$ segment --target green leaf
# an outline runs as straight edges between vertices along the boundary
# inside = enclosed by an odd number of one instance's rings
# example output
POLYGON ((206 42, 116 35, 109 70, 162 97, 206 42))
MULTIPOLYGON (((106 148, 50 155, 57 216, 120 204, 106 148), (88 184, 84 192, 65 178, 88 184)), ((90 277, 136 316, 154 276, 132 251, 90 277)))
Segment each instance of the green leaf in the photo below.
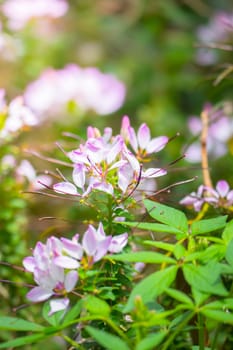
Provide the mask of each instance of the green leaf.
POLYGON ((135 304, 134 302, 136 297, 141 297, 142 301, 146 303, 154 299, 155 297, 164 292, 167 287, 169 287, 174 280, 175 279, 178 268, 177 266, 172 266, 162 270, 158 271, 150 275, 145 278, 134 287, 130 295, 127 303, 123 311, 128 312, 134 308, 135 304))
POLYGON ((126 343, 120 338, 114 335, 108 333, 104 331, 95 329, 95 328, 88 326, 85 329, 96 341, 106 349, 109 350, 130 350, 130 349, 126 343))
POLYGON ((146 208, 150 216, 152 217, 158 221, 177 229, 183 233, 187 235, 188 231, 188 222, 186 217, 184 213, 178 210, 150 200, 146 199, 144 202, 146 208))
POLYGON ((67 310, 62 310, 54 313, 51 315, 49 315, 49 313, 51 309, 50 305, 50 301, 48 301, 44 303, 42 310, 42 315, 43 317, 47 322, 53 326, 58 326, 61 322, 63 318, 66 311, 67 310))
POLYGON ((232 266, 233 266, 233 238, 229 243, 227 247, 226 254, 226 259, 228 263, 232 266))
POLYGON ((166 263, 175 264, 176 262, 175 260, 163 254, 155 252, 145 251, 139 251, 141 252, 127 253, 110 255, 105 257, 114 260, 121 261, 136 262, 153 263, 157 264, 166 263))
POLYGON ((221 268, 216 262, 212 261, 208 264, 203 266, 187 264, 183 266, 184 277, 189 284, 193 287, 202 292, 216 295, 227 296, 229 292, 225 288, 220 278, 221 268))
POLYGON ((182 231, 174 227, 172 227, 168 225, 157 223, 151 223, 133 222, 119 222, 119 223, 138 229, 147 230, 155 232, 161 232, 174 234, 178 234, 183 233, 182 231))
POLYGON ((166 251, 173 252, 174 250, 174 245, 172 244, 166 243, 159 241, 153 241, 145 240, 147 241, 143 241, 143 244, 156 247, 157 248, 158 248, 162 249, 166 251))
POLYGON ((24 320, 19 318, 9 317, 0 317, 0 329, 3 330, 8 330, 27 331, 40 332, 44 330, 45 328, 42 326, 38 324, 24 320))
POLYGON ((213 244, 206 249, 202 251, 197 251, 186 256, 185 257, 185 262, 193 261, 194 260, 198 260, 202 262, 207 264, 208 262, 212 260, 216 260, 219 261, 223 259, 225 255, 225 251, 226 249, 225 245, 215 244, 213 244))
POLYGON ((178 260, 185 257, 186 251, 186 250, 182 244, 178 243, 177 243, 174 248, 174 255, 176 258, 178 260))
POLYGON ((27 344, 31 344, 39 341, 47 337, 46 336, 45 334, 35 334, 33 335, 25 336, 14 339, 0 344, 0 349, 10 349, 10 348, 22 346, 27 344))
POLYGON ((75 319, 79 316, 82 309, 83 304, 83 300, 79 300, 66 314, 63 321, 64 324, 69 322, 75 319))
POLYGON ((155 348, 155 346, 159 345, 163 340, 166 335, 166 333, 164 332, 159 332, 155 334, 151 334, 138 343, 135 349, 136 350, 150 350, 155 348))
POLYGON ((221 216, 216 218, 198 221, 192 223, 191 226, 191 234, 194 235, 198 235, 214 231, 221 229, 226 226, 226 224, 227 216, 221 216))
POLYGON ((229 222, 228 222, 224 230, 222 235, 222 239, 227 243, 229 243, 233 238, 233 219, 229 222))
POLYGON ((90 295, 85 298, 83 305, 91 314, 105 316, 109 316, 109 315, 111 311, 110 307, 107 302, 103 300, 92 295, 90 295))
POLYGON ((187 296, 188 295, 178 290, 170 288, 167 288, 165 291, 166 295, 167 294, 174 299, 182 303, 190 305, 193 305, 193 301, 187 296))
POLYGON ((207 317, 218 321, 222 323, 225 323, 233 325, 233 313, 231 313, 228 311, 215 310, 206 308, 203 308, 201 312, 203 314, 207 317))

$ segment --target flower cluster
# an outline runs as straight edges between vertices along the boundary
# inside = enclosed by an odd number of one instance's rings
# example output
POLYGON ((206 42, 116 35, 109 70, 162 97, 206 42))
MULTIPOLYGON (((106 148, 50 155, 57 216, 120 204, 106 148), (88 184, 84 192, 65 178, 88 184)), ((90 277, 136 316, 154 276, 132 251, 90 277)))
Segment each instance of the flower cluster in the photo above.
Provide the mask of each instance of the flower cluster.
POLYGON ((197 192, 193 192, 187 196, 183 198, 180 202, 180 204, 190 207, 194 208, 195 211, 200 211, 204 203, 208 203, 214 207, 225 208, 230 208, 233 204, 233 190, 230 190, 229 184, 225 180, 221 180, 217 182, 216 189, 201 185, 198 189, 197 192))
POLYGON ((0 139, 2 138, 4 139, 14 134, 25 127, 29 126, 34 126, 39 123, 38 119, 29 107, 25 105, 24 97, 20 96, 15 98, 10 102, 8 107, 5 100, 5 91, 2 89, 0 89, 0 115, 4 121, 3 126, 0 130, 0 139))
POLYGON ((53 296, 59 297, 50 301, 51 310, 51 314, 57 311, 65 309, 69 304, 69 299, 67 295, 74 290, 78 281, 78 268, 89 269, 93 264, 97 262, 105 256, 107 252, 114 253, 121 252, 128 242, 128 234, 124 233, 117 236, 106 236, 101 222, 96 230, 91 224, 84 234, 81 243, 79 241, 79 234, 76 234, 72 239, 62 238, 59 239, 53 236, 47 239, 46 245, 40 242, 37 243, 32 256, 28 256, 23 260, 23 264, 26 270, 33 273, 34 279, 38 286, 31 289, 26 297, 33 302, 40 302, 48 299, 53 296))
POLYGON ((149 161, 149 155, 163 149, 168 141, 168 137, 162 136, 151 139, 149 127, 144 123, 140 127, 137 134, 131 126, 128 117, 124 117, 122 122, 121 133, 112 137, 112 128, 105 128, 103 136, 97 128, 88 127, 87 134, 87 140, 84 144, 80 144, 78 148, 66 154, 73 163, 73 175, 72 173, 73 182, 65 181, 55 184, 53 187, 56 192, 86 197, 92 190, 97 190, 105 192, 113 196, 119 192, 127 195, 133 191, 141 182, 161 176, 167 173, 166 169, 156 168, 144 168, 142 163, 149 161))
POLYGON ((233 13, 217 12, 211 19, 207 25, 200 26, 197 31, 197 36, 198 40, 202 45, 208 47, 202 47, 198 49, 196 57, 197 62, 202 65, 211 65, 216 63, 218 57, 216 50, 210 50, 209 45, 216 44, 224 43, 228 41, 233 32, 233 13))
POLYGON ((14 30, 19 30, 23 28, 31 19, 36 18, 45 18, 43 17, 57 18, 63 16, 67 12, 68 8, 68 4, 66 0, 19 0, 21 1, 15 0, 5 0, 1 7, 3 13, 8 19, 9 23, 9 27, 14 30))
MULTIPOLYGON (((207 147, 208 153, 215 158, 220 157, 227 153, 227 148, 226 144, 233 134, 233 122, 229 115, 231 114, 230 108, 226 107, 216 109, 209 103, 204 106, 203 112, 208 113, 209 123, 208 132, 207 147)), ((186 160, 192 163, 201 162, 201 147, 200 142, 196 141, 190 145, 186 151, 186 160)), ((190 131, 194 137, 200 135, 202 128, 202 123, 200 118, 196 116, 191 116, 188 121, 188 126, 190 131)))
POLYGON ((103 115, 112 113, 121 107, 124 101, 125 95, 125 87, 123 83, 116 79, 114 75, 101 73, 97 68, 92 67, 82 68, 74 64, 70 64, 61 69, 56 70, 51 68, 44 71, 38 79, 28 85, 24 94, 26 103, 35 113, 39 115, 42 120, 46 115, 55 116, 60 113, 64 108, 68 102, 72 101, 83 111, 93 111, 100 115, 103 115))
POLYGON ((48 187, 52 182, 52 178, 48 175, 44 174, 37 175, 37 173, 35 169, 31 163, 28 160, 24 159, 19 162, 17 160, 12 154, 6 154, 1 160, 0 164, 2 172, 12 170, 14 171, 15 178, 17 183, 25 183, 25 180, 29 185, 30 189, 35 190, 39 190, 44 189, 44 188, 45 183, 48 187))

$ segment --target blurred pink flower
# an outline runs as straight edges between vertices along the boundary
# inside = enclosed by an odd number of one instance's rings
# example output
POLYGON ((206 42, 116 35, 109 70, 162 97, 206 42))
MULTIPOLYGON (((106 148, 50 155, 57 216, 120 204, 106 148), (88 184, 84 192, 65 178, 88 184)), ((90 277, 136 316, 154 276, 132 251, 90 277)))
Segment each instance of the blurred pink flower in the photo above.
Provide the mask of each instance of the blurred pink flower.
POLYGON ((227 42, 230 38, 233 32, 233 13, 219 12, 212 17, 207 25, 203 25, 198 28, 197 33, 197 38, 199 42, 203 47, 198 48, 196 55, 196 60, 198 64, 205 65, 211 65, 217 62, 218 56, 218 52, 208 48, 209 45, 214 44, 218 44, 227 42))
POLYGON ((100 115, 111 114, 121 107, 125 98, 125 87, 123 83, 116 79, 116 77, 110 74, 105 74, 101 72, 96 68, 82 68, 74 64, 68 64, 64 69, 56 70, 51 68, 44 71, 38 79, 28 85, 24 95, 27 105, 34 111, 39 114, 42 119, 48 114, 58 116, 65 108, 68 102, 72 101, 76 103, 77 107, 84 111, 93 111, 100 115))
POLYGON ((33 18, 47 17, 56 18, 63 16, 67 12, 68 8, 68 4, 66 0, 5 0, 1 6, 3 14, 8 18, 9 23, 9 27, 14 30, 20 30, 33 18))
MULTIPOLYGON (((210 103, 206 103, 204 107, 204 112, 208 113, 209 121, 208 133, 207 144, 207 149, 210 155, 216 158, 223 156, 227 152, 227 148, 226 144, 233 134, 233 120, 225 112, 224 108, 220 108, 216 109, 210 103)), ((186 154, 186 160, 192 163, 201 162, 201 146, 199 141, 194 141, 188 148, 185 152, 186 154)), ((188 119, 188 125, 189 129, 193 136, 200 136, 202 128, 202 123, 200 117, 193 116, 188 119)))
POLYGON ((33 126, 38 125, 39 121, 37 117, 28 106, 25 105, 24 97, 20 96, 19 96, 15 98, 11 101, 7 107, 4 106, 5 101, 4 100, 4 95, 1 89, 1 94, 0 98, 1 98, 0 104, 3 109, 3 113, 6 114, 6 119, 3 127, 0 131, 0 138, 5 138, 17 132, 21 129, 26 126, 33 126))

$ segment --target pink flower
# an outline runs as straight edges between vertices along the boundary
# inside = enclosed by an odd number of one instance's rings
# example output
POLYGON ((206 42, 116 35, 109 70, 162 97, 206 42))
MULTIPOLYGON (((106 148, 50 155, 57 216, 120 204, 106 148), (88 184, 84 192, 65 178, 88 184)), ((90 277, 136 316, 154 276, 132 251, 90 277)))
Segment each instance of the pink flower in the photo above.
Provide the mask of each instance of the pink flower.
POLYGON ((185 197, 180 201, 180 205, 181 204, 188 207, 193 207, 196 212, 200 211, 204 203, 205 203, 204 192, 205 189, 203 185, 202 185, 198 188, 197 192, 193 192, 185 197))
POLYGON ((56 260, 63 256, 63 248, 61 241, 55 237, 50 237, 45 244, 38 242, 33 252, 33 256, 26 257, 23 261, 23 264, 26 270, 33 273, 34 279, 38 286, 31 289, 27 295, 28 299, 33 302, 40 302, 48 299, 53 296, 61 296, 66 298, 59 299, 51 304, 51 313, 61 310, 67 307, 69 303, 69 299, 65 296, 74 289, 78 279, 78 273, 72 268, 77 268, 79 265, 77 261, 71 258, 64 256, 66 259, 66 267, 72 270, 68 272, 66 272, 63 267, 60 267, 56 260))
POLYGON ((103 227, 101 222, 97 230, 91 225, 89 225, 88 229, 85 233, 83 237, 82 244, 82 246, 87 256, 92 258, 92 263, 99 261, 107 252, 111 243, 112 237, 113 236, 106 236, 103 227))
POLYGON ((106 74, 101 72, 96 68, 82 68, 74 64, 70 64, 63 68, 64 69, 56 70, 51 68, 44 71, 38 79, 28 85, 24 95, 27 105, 43 119, 45 114, 49 114, 53 116, 59 115, 65 109, 68 102, 71 101, 75 102, 78 108, 85 112, 88 111, 93 111, 100 115, 111 114, 121 107, 125 98, 125 88, 124 84, 111 74, 106 74), (56 92, 59 91, 59 96, 56 92))
POLYGON ((109 252, 113 253, 117 253, 121 252, 126 245, 127 245, 128 241, 128 234, 126 233, 125 233, 112 237, 108 250, 109 252))
MULTIPOLYGON (((208 130, 207 147, 208 153, 215 158, 223 156, 227 151, 227 143, 233 134, 233 123, 223 108, 215 109, 210 103, 205 104, 203 112, 208 113, 209 123, 208 130)), ((201 150, 200 141, 196 141, 189 146, 186 151, 186 160, 192 163, 201 162, 201 150)), ((191 116, 188 121, 188 126, 191 133, 195 136, 200 136, 202 128, 202 123, 200 118, 195 116, 191 116)))
POLYGON ((9 25, 11 29, 16 30, 20 30, 33 18, 47 17, 56 18, 63 16, 67 12, 68 8, 68 5, 66 1, 67 0, 10 0, 6 0, 2 6, 2 11, 5 16, 9 19, 9 25))
POLYGON ((138 131, 136 135, 135 129, 131 127, 129 119, 126 115, 122 121, 121 133, 124 138, 125 138, 126 142, 128 141, 135 153, 140 156, 143 157, 149 154, 153 153, 158 152, 164 148, 169 140, 167 136, 162 136, 155 138, 151 139, 151 136, 149 127, 144 123, 140 126, 138 131))
POLYGON ((216 189, 207 188, 206 190, 208 191, 208 195, 205 199, 205 201, 216 206, 217 207, 226 207, 226 208, 233 205, 233 190, 230 190, 230 187, 227 181, 223 180, 221 180, 217 182, 216 189))
MULTIPOLYGON (((0 133, 0 139, 1 137, 5 138, 12 134, 16 133, 17 132, 25 126, 34 126, 38 124, 39 122, 36 116, 31 110, 31 109, 24 104, 24 100, 22 96, 18 96, 10 102, 9 106, 6 110, 7 116, 4 126, 1 130, 0 133)), ((2 99, 2 104, 4 103, 2 99)))

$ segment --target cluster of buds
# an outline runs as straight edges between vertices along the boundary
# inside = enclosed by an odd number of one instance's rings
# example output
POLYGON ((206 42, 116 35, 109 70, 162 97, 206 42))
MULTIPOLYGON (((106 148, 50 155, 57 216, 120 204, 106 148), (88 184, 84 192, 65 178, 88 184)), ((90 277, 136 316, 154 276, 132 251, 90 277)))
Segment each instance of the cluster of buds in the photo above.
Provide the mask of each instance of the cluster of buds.
POLYGON ((79 234, 74 235, 73 239, 61 238, 59 239, 53 236, 47 239, 46 244, 39 242, 36 245, 32 256, 28 256, 23 260, 23 264, 26 270, 33 273, 34 279, 38 286, 31 289, 27 295, 28 299, 33 302, 39 302, 47 300, 51 297, 55 297, 50 302, 51 309, 50 314, 67 308, 69 304, 68 294, 74 290, 78 281, 78 268, 90 269, 93 265, 104 257, 108 252, 113 253, 119 253, 126 245, 128 241, 128 234, 124 233, 113 237, 105 234, 102 223, 101 222, 96 230, 91 224, 84 234, 81 243, 79 241, 79 234))
POLYGON ((233 204, 233 190, 230 190, 229 184, 225 180, 221 180, 217 182, 216 189, 210 188, 211 187, 200 185, 197 192, 193 192, 187 196, 183 198, 180 202, 180 204, 193 208, 196 212, 200 211, 204 203, 208 203, 213 206, 219 208, 230 208, 233 204))
POLYGON ((151 139, 149 128, 145 123, 141 125, 137 134, 130 124, 129 118, 125 116, 122 121, 121 131, 119 135, 112 136, 112 128, 105 128, 103 136, 97 128, 88 127, 87 134, 87 140, 84 144, 80 144, 78 148, 66 154, 73 163, 73 167, 72 182, 65 181, 54 184, 53 189, 58 193, 74 195, 75 196, 84 197, 94 190, 102 191, 114 196, 119 193, 127 196, 142 182, 165 175, 167 171, 161 168, 149 168, 145 169, 143 165, 150 160, 150 155, 163 149, 169 140, 167 136, 162 136, 151 139))

